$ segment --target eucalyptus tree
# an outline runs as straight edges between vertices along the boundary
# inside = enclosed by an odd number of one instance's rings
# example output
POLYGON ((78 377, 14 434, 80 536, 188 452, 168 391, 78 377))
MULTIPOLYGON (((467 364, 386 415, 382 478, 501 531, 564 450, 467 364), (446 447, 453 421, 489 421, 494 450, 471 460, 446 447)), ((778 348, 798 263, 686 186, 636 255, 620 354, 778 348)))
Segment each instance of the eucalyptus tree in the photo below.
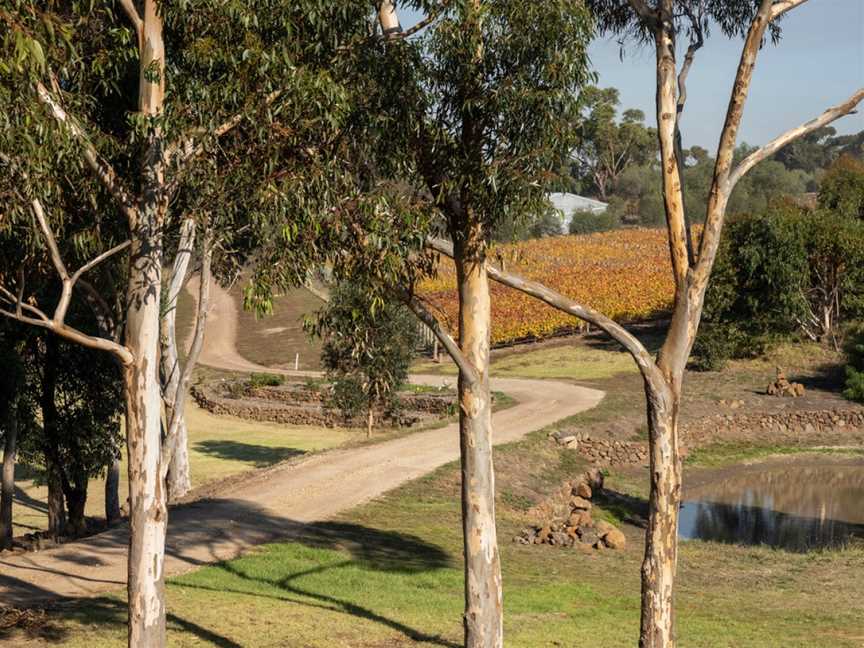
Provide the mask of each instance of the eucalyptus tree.
MULTIPOLYGON (((233 233, 244 229, 221 218, 220 211, 237 215, 240 203, 253 225, 259 212, 266 212, 288 165, 298 174, 316 172, 314 144, 338 127, 345 93, 327 70, 340 55, 339 41, 368 30, 368 8, 364 3, 311 1, 226 3, 213 0, 119 0, 115 3, 3 0, 0 4, 0 153, 16 175, 15 198, 7 212, 14 233, 36 250, 44 245, 61 285, 61 296, 51 315, 34 302, 19 273, 6 271, 2 277, 3 315, 48 330, 72 342, 111 353, 122 366, 130 485, 130 543, 128 582, 129 646, 159 646, 165 644, 164 553, 167 516, 165 479, 174 451, 183 397, 203 334, 203 316, 198 317, 193 348, 177 382, 174 412, 162 441, 159 347, 165 231, 177 222, 176 204, 180 195, 194 195, 199 190, 218 201, 233 196, 231 209, 209 204, 214 222, 233 233), (128 255, 123 340, 85 333, 66 322, 66 313, 84 274, 120 252, 128 255), (129 239, 96 253, 73 272, 63 258, 64 214, 54 203, 65 182, 80 189, 101 216, 119 218, 129 239), (226 159, 232 161, 224 175, 213 166, 226 159), (232 188, 254 189, 254 193, 231 194, 232 188)), ((291 215, 295 219, 315 217, 297 202, 291 215)))
MULTIPOLYGON (((673 603, 674 585, 677 562, 677 524, 681 493, 681 459, 679 450, 678 425, 685 367, 699 326, 706 291, 719 244, 729 198, 736 184, 755 166, 791 142, 821 128, 852 111, 864 98, 864 88, 809 122, 785 132, 733 165, 735 145, 758 54, 767 34, 779 36, 778 19, 807 0, 716 2, 709 0, 589 0, 599 24, 609 30, 653 44, 656 53, 657 121, 664 205, 675 289, 672 318, 664 343, 655 359, 635 336, 609 318, 546 287, 489 265, 486 270, 491 278, 593 324, 614 338, 631 354, 642 375, 646 390, 650 461, 649 520, 642 571, 642 591, 640 645, 653 648, 675 646, 673 603), (701 238, 697 246, 690 235, 683 204, 680 157, 676 134, 686 98, 684 83, 709 26, 714 25, 729 37, 743 36, 744 42, 717 151, 701 238), (676 43, 682 34, 690 39, 686 57, 679 67, 676 61, 676 43)), ((443 254, 456 256, 455 248, 442 240, 430 240, 430 246, 443 254)))
POLYGON ((489 377, 490 298, 486 266, 487 247, 496 226, 518 214, 540 213, 546 205, 545 187, 573 144, 573 127, 578 111, 577 91, 589 80, 587 48, 592 32, 590 18, 582 2, 575 0, 529 3, 518 1, 451 0, 407 3, 423 9, 429 17, 408 32, 401 31, 393 3, 383 1, 378 15, 384 37, 380 57, 385 88, 380 106, 370 106, 370 112, 384 114, 389 121, 388 138, 402 146, 407 159, 404 169, 430 196, 443 230, 452 240, 459 298, 458 340, 453 340, 426 307, 410 294, 403 295, 421 318, 432 326, 459 368, 460 438, 462 474, 462 509, 465 561, 465 645, 475 647, 503 646, 502 584, 495 521, 491 410, 489 377))
POLYGON ((614 191, 618 178, 631 165, 642 165, 653 161, 657 154, 656 133, 644 125, 644 112, 634 109, 626 109, 618 119, 619 93, 616 88, 604 88, 588 87, 580 95, 584 115, 578 124, 579 140, 573 152, 573 158, 578 175, 586 181, 587 185, 595 189, 599 198, 605 202, 614 191))

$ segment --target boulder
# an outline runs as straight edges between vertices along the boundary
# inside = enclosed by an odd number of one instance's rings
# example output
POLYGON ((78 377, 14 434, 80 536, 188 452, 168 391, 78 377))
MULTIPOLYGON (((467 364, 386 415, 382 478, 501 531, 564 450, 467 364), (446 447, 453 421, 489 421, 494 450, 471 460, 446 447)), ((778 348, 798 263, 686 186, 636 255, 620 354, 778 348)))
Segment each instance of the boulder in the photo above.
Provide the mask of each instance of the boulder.
POLYGON ((592 495, 592 489, 586 482, 581 482, 572 490, 572 494, 580 497, 586 499, 591 499, 592 495))
POLYGON ((602 538, 605 545, 611 549, 623 550, 626 546, 626 538, 623 533, 618 529, 614 527, 606 533, 602 538))
POLYGON ((570 503, 571 507, 575 510, 591 510, 593 504, 588 500, 579 496, 572 496, 570 499, 570 503))

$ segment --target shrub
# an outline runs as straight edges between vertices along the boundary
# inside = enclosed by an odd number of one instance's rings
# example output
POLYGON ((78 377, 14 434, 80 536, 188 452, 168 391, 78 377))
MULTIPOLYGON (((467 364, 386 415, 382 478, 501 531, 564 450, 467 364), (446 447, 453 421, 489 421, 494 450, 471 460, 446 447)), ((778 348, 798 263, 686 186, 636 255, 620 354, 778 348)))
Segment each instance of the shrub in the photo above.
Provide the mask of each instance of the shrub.
POLYGON ((606 212, 596 213, 589 211, 577 211, 573 213, 569 225, 569 234, 588 234, 607 231, 614 229, 620 225, 618 218, 611 212, 607 210, 606 212))
POLYGON ((864 162, 849 156, 843 156, 831 165, 822 180, 819 193, 819 206, 834 211, 843 216, 860 219, 864 219, 864 162))
POLYGON ((850 337, 846 348, 848 363, 846 369, 846 382, 843 394, 847 399, 862 403, 864 403, 864 326, 862 326, 850 337))
POLYGON ((248 383, 250 388, 269 387, 280 386, 284 384, 285 380, 285 376, 269 373, 252 373, 248 383))

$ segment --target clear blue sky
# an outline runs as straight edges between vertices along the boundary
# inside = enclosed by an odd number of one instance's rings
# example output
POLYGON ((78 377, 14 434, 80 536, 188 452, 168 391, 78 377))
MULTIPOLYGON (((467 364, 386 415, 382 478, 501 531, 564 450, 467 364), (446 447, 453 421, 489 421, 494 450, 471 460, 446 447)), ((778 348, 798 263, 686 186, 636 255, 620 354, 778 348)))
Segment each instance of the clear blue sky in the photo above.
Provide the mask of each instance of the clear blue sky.
MULTIPOLYGON (((844 100, 857 88, 864 86, 864 0, 811 0, 803 6, 793 11, 782 21, 783 39, 777 46, 768 45, 760 55, 739 138, 752 145, 764 143, 783 131, 818 115, 826 108, 844 100)), ((698 55, 690 75, 688 85, 688 104, 682 123, 685 146, 697 144, 714 151, 716 147, 742 42, 728 40, 718 32, 714 32, 698 55)), ((619 58, 619 47, 615 39, 600 38, 590 47, 591 58, 601 86, 613 86, 620 89, 622 108, 638 108, 644 111, 649 122, 653 121, 655 84, 653 49, 627 49, 623 62, 619 58)), ((864 130, 864 108, 859 114, 845 117, 833 124, 840 133, 849 133, 864 130)), ((406 28, 417 22, 419 15, 409 10, 400 10, 401 21, 406 28)))

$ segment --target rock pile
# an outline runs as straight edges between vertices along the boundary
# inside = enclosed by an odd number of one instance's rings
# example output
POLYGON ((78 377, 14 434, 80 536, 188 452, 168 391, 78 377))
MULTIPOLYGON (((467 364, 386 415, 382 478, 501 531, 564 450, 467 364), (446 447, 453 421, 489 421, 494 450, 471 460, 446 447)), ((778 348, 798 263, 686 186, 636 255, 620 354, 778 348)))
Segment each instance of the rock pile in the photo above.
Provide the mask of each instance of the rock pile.
POLYGON ((789 382, 782 368, 777 367, 776 380, 766 388, 766 394, 770 395, 779 396, 799 397, 804 395, 805 389, 803 385, 798 383, 789 382))
POLYGON ((576 450, 594 464, 607 466, 608 465, 643 464, 648 463, 648 449, 647 444, 638 442, 629 442, 605 439, 593 439, 589 434, 560 432, 553 432, 550 436, 557 444, 567 448, 576 450))
POLYGON ((626 545, 626 537, 618 528, 608 522, 592 518, 592 496, 603 487, 603 475, 598 469, 592 469, 576 480, 564 482, 561 487, 560 492, 528 513, 544 521, 539 525, 526 527, 514 538, 514 542, 525 545, 544 544, 562 547, 573 547, 599 550, 608 549, 624 549, 626 545))

